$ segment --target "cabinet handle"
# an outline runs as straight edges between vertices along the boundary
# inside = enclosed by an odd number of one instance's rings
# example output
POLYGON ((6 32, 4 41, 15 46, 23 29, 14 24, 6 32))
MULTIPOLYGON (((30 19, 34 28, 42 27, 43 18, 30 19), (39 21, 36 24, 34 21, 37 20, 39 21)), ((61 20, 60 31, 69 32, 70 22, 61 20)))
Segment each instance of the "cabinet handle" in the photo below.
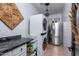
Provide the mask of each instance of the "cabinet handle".
POLYGON ((21 47, 21 53, 23 49, 21 47))

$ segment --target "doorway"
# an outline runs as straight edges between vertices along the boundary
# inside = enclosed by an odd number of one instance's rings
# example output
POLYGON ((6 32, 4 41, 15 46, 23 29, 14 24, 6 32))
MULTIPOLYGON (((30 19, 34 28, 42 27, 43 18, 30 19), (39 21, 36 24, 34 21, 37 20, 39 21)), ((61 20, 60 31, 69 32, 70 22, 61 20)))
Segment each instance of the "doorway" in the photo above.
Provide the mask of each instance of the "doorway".
POLYGON ((48 44, 44 54, 44 56, 64 56, 64 52, 63 39, 63 33, 62 35, 63 31, 63 27, 61 22, 60 19, 61 18, 54 18, 54 19, 51 23, 48 28, 48 44))

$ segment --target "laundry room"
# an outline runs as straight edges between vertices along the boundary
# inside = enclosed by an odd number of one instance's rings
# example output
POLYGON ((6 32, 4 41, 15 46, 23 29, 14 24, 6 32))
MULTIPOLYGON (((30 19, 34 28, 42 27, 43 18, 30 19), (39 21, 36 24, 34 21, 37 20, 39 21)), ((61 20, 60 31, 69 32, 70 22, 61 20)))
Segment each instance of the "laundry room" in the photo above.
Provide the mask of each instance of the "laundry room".
POLYGON ((73 3, 0 3, 0 56, 74 56, 79 55, 79 42, 78 39, 79 41, 78 27, 77 29, 78 25, 79 13, 78 15, 79 10, 78 8, 79 4, 73 3), (77 24, 76 22, 77 20, 77 24))
MULTIPOLYGON (((61 3, 54 3, 54 4, 53 3, 46 3, 44 4, 44 3, 41 3, 39 4, 37 3, 37 4, 33 4, 40 11, 40 13, 43 13, 44 15, 43 18, 41 18, 40 14, 39 17, 36 15, 36 18, 34 20, 36 20, 37 23, 37 25, 35 25, 35 22, 32 24, 32 28, 34 23, 34 26, 37 26, 38 25, 38 27, 35 28, 35 32, 33 31, 33 29, 32 29, 32 32, 34 32, 35 33, 36 32, 37 33, 36 31, 38 29, 38 31, 41 31, 44 35, 41 35, 43 40, 44 40, 40 42, 43 42, 42 45, 41 45, 43 48, 42 48, 43 53, 42 54, 44 54, 45 56, 56 56, 56 55, 63 56, 64 55, 64 46, 63 46, 63 9, 64 9, 64 6, 65 4, 64 3, 61 4, 61 3), (47 23, 46 25, 47 25, 47 32, 45 32, 45 30, 44 31, 43 30, 41 31, 40 26, 39 26, 41 20, 37 20, 37 18, 39 18, 40 19, 41 18, 41 19, 44 19, 44 16, 46 17, 47 20, 47 22, 45 21, 45 23, 47 23), (47 35, 43 33, 47 33, 47 35), (39 22, 39 25, 38 22, 39 22), (36 28, 38 28, 36 29, 36 28), (40 18, 39 18, 40 17, 40 18), (43 31, 43 32, 42 31, 43 31), (46 37, 45 37, 46 36, 46 37)), ((33 18, 34 16, 32 18, 32 21, 31 22, 33 22, 33 18)), ((41 28, 43 28, 41 27, 41 28)), ((45 26, 44 26, 45 27, 45 26)), ((41 40, 41 39, 40 40, 41 40)))

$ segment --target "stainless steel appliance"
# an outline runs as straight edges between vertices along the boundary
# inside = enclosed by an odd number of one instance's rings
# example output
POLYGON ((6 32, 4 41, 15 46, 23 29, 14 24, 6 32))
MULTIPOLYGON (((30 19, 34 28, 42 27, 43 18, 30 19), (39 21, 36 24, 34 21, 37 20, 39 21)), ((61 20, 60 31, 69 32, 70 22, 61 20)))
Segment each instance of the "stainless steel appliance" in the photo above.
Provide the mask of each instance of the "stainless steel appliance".
POLYGON ((60 31, 60 21, 56 21, 51 25, 53 25, 52 28, 52 43, 55 45, 60 45, 62 41, 60 38, 60 34, 61 36, 60 31))

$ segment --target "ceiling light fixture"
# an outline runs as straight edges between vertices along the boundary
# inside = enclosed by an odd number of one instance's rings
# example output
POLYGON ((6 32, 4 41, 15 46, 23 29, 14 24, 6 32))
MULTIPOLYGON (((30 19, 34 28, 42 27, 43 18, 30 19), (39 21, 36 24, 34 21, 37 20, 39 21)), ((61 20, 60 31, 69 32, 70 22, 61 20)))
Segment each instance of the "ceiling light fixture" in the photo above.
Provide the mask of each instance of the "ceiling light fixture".
POLYGON ((50 4, 49 3, 45 3, 46 9, 45 17, 46 15, 48 17, 50 15, 49 12, 48 7, 50 4))

